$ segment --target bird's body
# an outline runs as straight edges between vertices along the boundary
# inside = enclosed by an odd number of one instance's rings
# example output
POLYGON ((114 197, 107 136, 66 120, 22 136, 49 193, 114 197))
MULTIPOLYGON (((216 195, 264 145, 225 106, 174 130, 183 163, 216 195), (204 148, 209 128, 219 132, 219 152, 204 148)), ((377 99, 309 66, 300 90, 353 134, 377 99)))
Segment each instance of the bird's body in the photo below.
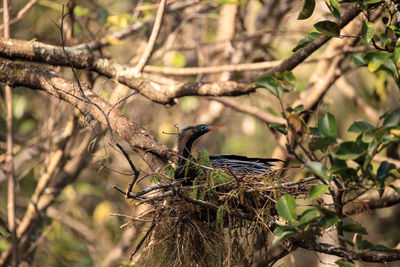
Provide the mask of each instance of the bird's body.
MULTIPOLYGON (((210 158, 211 167, 221 169, 228 169, 228 171, 236 174, 249 175, 257 175, 267 173, 271 171, 271 167, 274 166, 273 162, 282 161, 278 159, 268 158, 249 158, 245 156, 235 155, 211 155, 210 158)), ((191 149, 194 141, 202 135, 210 131, 223 126, 195 125, 197 126, 191 126, 184 129, 180 132, 178 140, 178 153, 181 157, 178 162, 178 166, 175 172, 175 179, 185 179, 185 181, 193 181, 197 174, 196 168, 192 165, 187 165, 187 159, 189 159, 191 155, 191 149)))

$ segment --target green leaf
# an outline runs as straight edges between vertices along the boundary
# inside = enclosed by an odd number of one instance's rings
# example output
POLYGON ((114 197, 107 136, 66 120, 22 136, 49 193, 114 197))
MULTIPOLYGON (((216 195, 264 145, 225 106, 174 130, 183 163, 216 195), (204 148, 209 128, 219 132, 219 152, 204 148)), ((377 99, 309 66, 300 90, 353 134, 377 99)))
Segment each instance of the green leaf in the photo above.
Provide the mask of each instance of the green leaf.
POLYGON ((385 58, 383 61, 383 65, 391 74, 396 76, 397 74, 397 68, 395 64, 392 59, 393 58, 385 58))
POLYGON ((316 220, 316 219, 320 217, 320 213, 317 208, 312 208, 304 211, 300 218, 300 220, 297 226, 301 226, 305 224, 307 224, 311 222, 316 220))
POLYGON ((382 180, 390 176, 390 172, 391 170, 396 168, 395 165, 386 161, 382 161, 377 171, 377 178, 378 180, 382 180))
POLYGON ((293 111, 296 115, 300 115, 304 110, 304 105, 301 104, 301 105, 296 106, 293 110, 293 111))
POLYGON ((354 54, 353 60, 356 65, 361 67, 363 66, 367 66, 368 63, 366 59, 365 58, 363 53, 359 53, 355 55, 354 54))
POLYGON ((361 234, 368 234, 366 228, 361 225, 353 223, 348 223, 350 224, 346 224, 339 228, 343 231, 361 234))
POLYGON ((296 203, 294 199, 291 195, 287 194, 286 194, 280 198, 277 202, 276 204, 276 208, 278 212, 279 215, 288 221, 292 222, 297 218, 296 211, 296 203))
POLYGON ((362 37, 365 44, 369 44, 371 41, 375 33, 375 27, 374 23, 367 21, 363 21, 362 25, 361 32, 362 37))
POLYGON ((368 66, 368 68, 370 72, 374 72, 380 68, 384 61, 382 58, 377 56, 378 57, 374 57, 369 61, 368 66))
POLYGON ((304 0, 304 4, 302 9, 299 14, 297 19, 299 20, 303 20, 309 18, 313 13, 315 6, 315 0, 304 0))
POLYGON ((400 108, 398 108, 394 110, 386 115, 385 116, 384 123, 383 121, 383 126, 387 127, 391 127, 398 126, 400 125, 400 108))
POLYGON ((282 76, 282 87, 287 90, 290 91, 294 90, 296 87, 296 79, 292 72, 290 71, 285 71, 282 76))
POLYGON ((272 76, 264 76, 266 77, 261 77, 261 78, 257 80, 255 84, 260 87, 266 88, 266 89, 279 98, 281 98, 283 94, 283 91, 281 87, 280 86, 280 81, 274 77, 272 76))
POLYGON ((287 134, 286 125, 286 124, 275 123, 272 123, 268 124, 268 127, 275 129, 282 133, 286 135, 287 134))
POLYGON ((328 113, 318 121, 318 128, 321 133, 323 137, 329 137, 336 140, 337 138, 337 130, 336 121, 333 115, 329 113, 328 113))
POLYGON ((366 153, 367 146, 362 145, 358 144, 355 142, 344 142, 339 145, 338 149, 334 152, 334 154, 338 159, 347 160, 354 160, 366 153))
POLYGON ((319 185, 314 185, 310 188, 309 195, 309 196, 311 200, 321 197, 326 191, 329 187, 329 185, 321 184, 319 185))
POLYGON ((333 180, 331 176, 327 174, 327 169, 325 165, 320 162, 314 161, 312 162, 307 162, 305 165, 308 169, 316 175, 329 181, 333 180))
POLYGON ((337 140, 330 137, 323 137, 321 138, 317 138, 310 142, 309 144, 309 148, 313 151, 318 149, 322 151, 326 150, 328 147, 329 146, 338 143, 335 141, 337 140))
POLYGON ((360 133, 370 129, 374 129, 375 127, 370 123, 366 121, 354 121, 350 127, 349 126, 348 132, 353 132, 360 133))
POLYGON ((319 207, 320 212, 325 216, 320 220, 321 221, 317 224, 322 227, 327 228, 341 221, 339 217, 338 217, 336 213, 330 210, 325 208, 319 207))
POLYGON ((305 38, 300 40, 296 46, 296 47, 292 49, 292 52, 295 52, 304 47, 313 41, 322 34, 318 33, 319 32, 312 32, 308 34, 307 34, 305 38))
POLYGON ((281 226, 277 227, 274 231, 274 238, 272 242, 273 246, 274 245, 278 243, 282 240, 289 237, 294 235, 296 233, 296 229, 292 226, 290 226, 284 225, 286 226, 281 226))
POLYGON ((358 249, 363 250, 369 249, 373 247, 373 244, 372 243, 368 241, 363 239, 361 235, 357 234, 356 235, 356 244, 358 249))
POLYGON ((340 11, 340 7, 337 1, 335 0, 330 0, 329 3, 329 5, 326 1, 328 7, 335 18, 340 21, 341 19, 340 11))
POLYGON ((340 37, 340 28, 338 24, 336 23, 331 21, 325 20, 326 21, 321 21, 315 24, 314 23, 314 28, 319 32, 327 36, 334 37, 340 37))

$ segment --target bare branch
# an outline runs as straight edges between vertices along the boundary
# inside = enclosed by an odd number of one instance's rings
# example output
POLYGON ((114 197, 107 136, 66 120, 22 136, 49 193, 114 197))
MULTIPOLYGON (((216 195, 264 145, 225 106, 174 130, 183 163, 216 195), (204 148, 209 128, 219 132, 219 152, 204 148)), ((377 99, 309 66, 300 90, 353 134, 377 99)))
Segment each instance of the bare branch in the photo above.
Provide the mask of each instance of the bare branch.
POLYGON ((139 61, 136 66, 137 72, 142 72, 150 57, 154 47, 157 38, 160 30, 164 12, 166 4, 166 0, 160 0, 159 8, 158 8, 155 19, 151 35, 143 53, 139 61))
MULTIPOLYGON (((84 114, 90 114, 94 118, 107 127, 107 121, 103 114, 100 110, 84 101, 80 100, 81 93, 74 82, 65 79, 59 76, 53 71, 42 66, 27 65, 23 63, 8 61, 10 60, 0 59, 0 66, 3 70, 0 74, 0 81, 5 81, 9 78, 14 85, 20 85, 35 89, 42 90, 58 98, 70 103, 84 114)), ((165 158, 174 160, 173 151, 162 145, 157 142, 154 137, 135 121, 129 118, 118 109, 113 109, 111 105, 93 92, 86 85, 82 83, 82 89, 86 97, 93 103, 100 107, 107 114, 110 109, 112 110, 109 114, 109 121, 111 126, 115 133, 130 144, 131 148, 142 151, 140 155, 149 165, 155 171, 160 170, 166 163, 165 158)))
POLYGON ((246 105, 237 101, 230 100, 225 98, 209 97, 209 98, 213 100, 221 103, 226 106, 243 113, 251 115, 257 118, 266 123, 279 123, 283 124, 286 122, 282 117, 278 117, 265 112, 253 106, 246 105))
MULTIPOLYGON (((11 233, 12 247, 12 266, 17 267, 19 264, 19 255, 17 234, 16 213, 16 187, 17 187, 14 170, 13 139, 13 95, 12 90, 9 79, 7 77, 3 83, 6 83, 5 90, 5 94, 7 109, 6 117, 7 131, 6 165, 6 174, 8 182, 7 195, 7 208, 8 228, 11 233)), ((4 39, 10 39, 10 22, 8 0, 3 0, 3 12, 4 34, 4 39)))

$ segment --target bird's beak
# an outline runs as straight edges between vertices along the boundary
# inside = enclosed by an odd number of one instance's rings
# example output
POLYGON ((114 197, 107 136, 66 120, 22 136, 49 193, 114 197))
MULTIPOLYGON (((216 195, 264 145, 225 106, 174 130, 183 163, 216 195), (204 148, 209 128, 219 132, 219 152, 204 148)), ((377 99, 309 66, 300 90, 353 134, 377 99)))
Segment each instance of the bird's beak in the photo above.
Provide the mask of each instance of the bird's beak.
POLYGON ((226 125, 227 124, 220 124, 222 125, 213 126, 209 126, 208 129, 210 131, 220 128, 226 125))

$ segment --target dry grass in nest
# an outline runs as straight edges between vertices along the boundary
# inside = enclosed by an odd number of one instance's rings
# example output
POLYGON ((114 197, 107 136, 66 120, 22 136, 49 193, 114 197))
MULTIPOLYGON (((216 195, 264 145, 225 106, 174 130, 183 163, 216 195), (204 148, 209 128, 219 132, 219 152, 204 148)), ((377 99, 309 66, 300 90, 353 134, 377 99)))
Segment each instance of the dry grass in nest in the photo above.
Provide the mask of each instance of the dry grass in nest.
POLYGON ((256 249, 256 241, 261 239, 266 240, 266 235, 272 231, 270 228, 276 218, 275 201, 286 192, 298 197, 308 192, 308 187, 306 183, 316 178, 308 178, 298 182, 287 182, 276 171, 264 175, 252 176, 248 175, 240 176, 221 170, 203 171, 201 175, 195 179, 193 185, 185 186, 176 181, 168 183, 161 183, 128 196, 139 200, 138 204, 150 204, 153 211, 151 215, 153 222, 147 234, 140 244, 141 250, 138 266, 250 266, 256 249))

